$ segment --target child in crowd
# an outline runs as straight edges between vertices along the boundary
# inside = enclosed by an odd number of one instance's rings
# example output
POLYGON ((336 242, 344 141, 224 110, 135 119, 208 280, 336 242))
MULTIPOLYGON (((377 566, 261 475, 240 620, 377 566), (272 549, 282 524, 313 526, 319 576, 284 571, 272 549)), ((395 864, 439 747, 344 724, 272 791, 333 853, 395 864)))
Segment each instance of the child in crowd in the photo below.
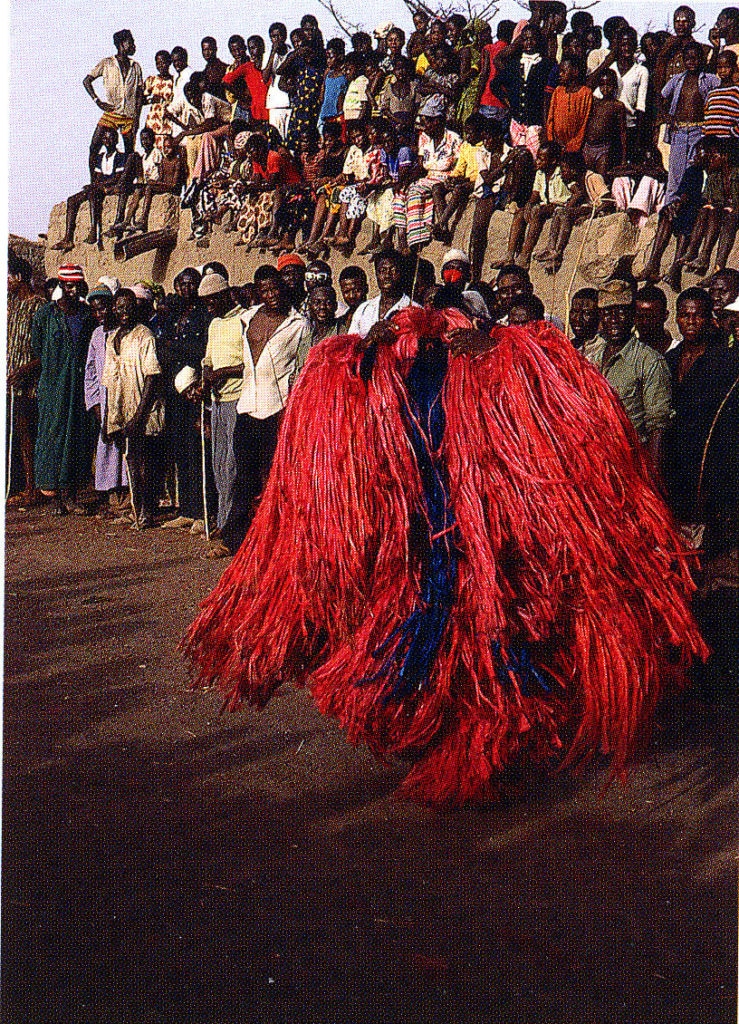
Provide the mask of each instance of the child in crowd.
POLYGON ((363 72, 364 62, 360 54, 354 52, 349 54, 344 58, 343 67, 343 75, 347 83, 346 90, 343 100, 343 116, 347 126, 347 133, 350 122, 354 121, 365 122, 372 112, 372 103, 369 91, 369 80, 363 72))
POLYGON ((626 158, 626 110, 622 103, 615 99, 618 89, 618 80, 615 72, 609 68, 601 73, 598 84, 602 98, 593 100, 585 131, 582 153, 586 169, 597 172, 605 178, 613 166, 626 158))
POLYGON ((500 262, 500 266, 517 262, 521 267, 528 269, 534 249, 540 237, 544 225, 558 207, 563 206, 572 199, 572 192, 564 180, 560 163, 562 152, 558 142, 547 141, 540 146, 536 159, 536 173, 531 196, 525 206, 516 212, 511 226, 506 257, 500 262))
POLYGON ((714 272, 724 269, 736 238, 739 221, 739 168, 729 160, 730 140, 714 136, 707 136, 716 142, 716 149, 709 151, 705 169, 707 173, 701 207, 691 234, 690 243, 682 259, 685 269, 700 276, 707 275, 714 246, 718 243, 714 272))
POLYGON ((343 40, 337 38, 328 41, 326 48, 326 68, 324 76, 323 99, 318 122, 318 130, 322 135, 325 124, 333 122, 340 122, 343 112, 343 106, 348 84, 348 80, 343 70, 343 66, 345 50, 343 40))
POLYGON ((574 224, 586 208, 585 168, 581 154, 578 152, 562 153, 560 168, 563 181, 571 193, 570 198, 564 204, 556 206, 551 217, 548 243, 544 251, 538 254, 535 258, 543 263, 548 274, 557 274, 562 264, 564 251, 569 241, 574 224))
POLYGON ((586 130, 593 102, 592 91, 584 84, 582 64, 573 57, 564 57, 559 66, 559 85, 555 88, 550 101, 546 125, 547 138, 559 143, 564 152, 579 152, 582 148, 586 130))
POLYGON ((695 151, 692 162, 683 175, 677 190, 677 195, 672 201, 663 207, 659 215, 657 231, 649 258, 642 272, 635 279, 656 283, 660 278, 661 261, 673 233, 676 237, 676 249, 673 263, 663 280, 679 293, 681 287, 683 258, 688 246, 693 227, 700 211, 703 194, 704 171, 709 168, 719 150, 720 144, 715 138, 709 136, 704 138, 695 151))

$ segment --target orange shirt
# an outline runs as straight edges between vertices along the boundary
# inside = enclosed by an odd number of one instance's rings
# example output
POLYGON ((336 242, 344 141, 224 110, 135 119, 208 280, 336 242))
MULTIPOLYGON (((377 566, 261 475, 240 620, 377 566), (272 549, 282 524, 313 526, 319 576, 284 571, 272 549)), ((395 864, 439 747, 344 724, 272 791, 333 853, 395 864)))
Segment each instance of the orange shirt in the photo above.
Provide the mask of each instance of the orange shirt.
POLYGON ((583 145, 585 130, 592 106, 592 92, 587 86, 581 86, 577 91, 569 93, 564 86, 557 86, 554 90, 550 102, 546 126, 547 138, 558 142, 566 152, 580 151, 583 145))

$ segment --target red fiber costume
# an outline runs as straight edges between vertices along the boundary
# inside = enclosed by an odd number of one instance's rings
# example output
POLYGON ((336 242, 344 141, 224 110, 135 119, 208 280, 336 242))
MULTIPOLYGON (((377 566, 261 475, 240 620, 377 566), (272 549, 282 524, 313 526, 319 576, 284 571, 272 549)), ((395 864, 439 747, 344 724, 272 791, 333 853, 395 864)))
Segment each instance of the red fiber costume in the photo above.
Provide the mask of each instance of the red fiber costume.
POLYGON ((244 700, 263 706, 281 683, 307 684, 320 711, 337 719, 353 744, 364 743, 380 758, 401 754, 415 761, 398 794, 421 802, 452 805, 494 797, 500 772, 518 756, 571 766, 599 751, 611 755, 618 775, 645 734, 659 695, 694 659, 707 653, 688 606, 692 585, 682 541, 650 480, 649 468, 635 433, 607 383, 549 323, 493 328, 493 348, 478 357, 448 354, 448 330, 472 326, 461 312, 411 308, 395 316, 396 344, 379 346, 368 378, 359 373, 365 348, 358 336, 330 338, 313 349, 286 407, 272 471, 249 534, 182 642, 199 684, 218 684, 231 710, 244 700), (443 412, 443 434, 423 457, 408 396, 409 378, 430 338, 445 351, 438 403, 429 406, 443 412), (448 527, 434 531, 428 483, 436 472, 448 527), (414 685, 397 686, 404 671, 414 685), (428 553, 441 552, 436 568, 428 553))

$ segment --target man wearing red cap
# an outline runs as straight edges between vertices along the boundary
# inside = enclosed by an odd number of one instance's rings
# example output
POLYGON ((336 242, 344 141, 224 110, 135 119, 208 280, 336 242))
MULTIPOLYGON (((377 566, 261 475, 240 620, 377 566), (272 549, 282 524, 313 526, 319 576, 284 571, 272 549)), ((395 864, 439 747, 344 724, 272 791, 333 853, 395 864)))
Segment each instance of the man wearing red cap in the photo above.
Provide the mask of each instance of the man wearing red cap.
POLYGON ((277 261, 277 270, 284 285, 289 293, 293 308, 297 311, 301 311, 307 295, 305 284, 306 263, 296 252, 281 253, 277 261))
POLYGON ((58 302, 49 302, 39 309, 33 320, 31 342, 40 372, 38 387, 38 429, 35 450, 35 470, 36 486, 42 491, 55 497, 54 513, 61 515, 71 511, 83 514, 85 510, 75 502, 77 490, 89 482, 94 438, 91 421, 85 407, 84 394, 84 378, 87 352, 95 323, 91 313, 80 301, 81 285, 84 281, 82 267, 66 263, 58 269, 58 276, 62 295, 58 302))

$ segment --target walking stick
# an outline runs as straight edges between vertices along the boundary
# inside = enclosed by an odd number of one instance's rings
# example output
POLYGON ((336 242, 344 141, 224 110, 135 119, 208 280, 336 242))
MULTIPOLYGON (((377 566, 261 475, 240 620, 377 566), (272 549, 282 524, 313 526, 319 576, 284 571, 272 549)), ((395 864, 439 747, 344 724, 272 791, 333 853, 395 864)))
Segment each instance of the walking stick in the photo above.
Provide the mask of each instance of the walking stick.
POLYGON ((591 207, 591 213, 585 229, 574 268, 565 295, 565 324, 564 333, 569 336, 569 320, 570 298, 576 275, 578 271, 580 263, 588 236, 596 211, 596 206, 594 202, 591 207))
POLYGON ((201 444, 202 491, 204 524, 206 540, 209 544, 210 540, 209 517, 207 499, 206 455, 206 451, 205 424, 204 420, 205 408, 205 400, 204 397, 201 402, 200 432, 201 444))
POLYGON ((138 512, 135 501, 133 479, 128 458, 129 452, 129 438, 126 436, 123 454, 123 458, 127 475, 129 488, 129 492, 133 513, 133 528, 137 531, 140 529, 138 512))
POLYGON ((8 445, 7 470, 6 493, 6 502, 10 495, 11 484, 12 464, 13 441, 14 427, 14 387, 11 385, 10 394, 10 403, 8 445))

